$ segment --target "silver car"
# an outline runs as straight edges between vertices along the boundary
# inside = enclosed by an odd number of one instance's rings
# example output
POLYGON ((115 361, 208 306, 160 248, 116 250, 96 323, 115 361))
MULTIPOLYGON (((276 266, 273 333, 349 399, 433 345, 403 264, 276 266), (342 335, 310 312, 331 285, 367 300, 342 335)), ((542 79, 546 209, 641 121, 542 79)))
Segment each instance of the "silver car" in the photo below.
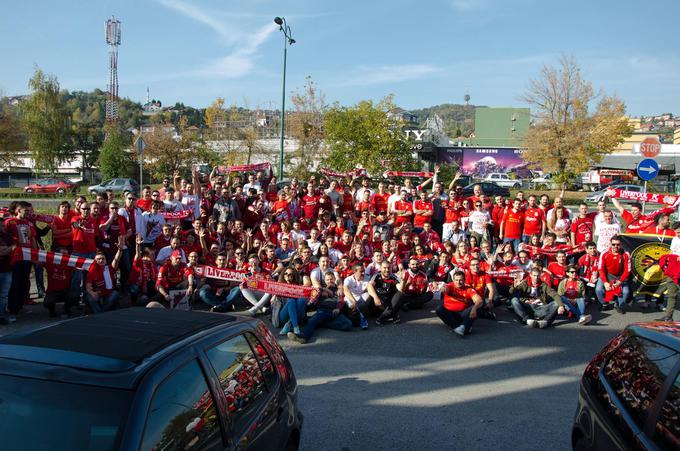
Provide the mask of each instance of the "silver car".
POLYGON ((116 192, 120 192, 131 191, 137 195, 139 192, 139 186, 136 180, 128 178, 114 178, 96 185, 91 186, 87 189, 89 193, 94 195, 110 190, 116 192))
MULTIPOLYGON (((643 187, 639 185, 625 184, 614 184, 607 186, 607 188, 594 192, 587 196, 584 200, 589 203, 597 203, 604 200, 607 189, 611 188, 629 191, 641 192, 643 187)), ((620 202, 627 203, 634 202, 636 201, 622 200, 620 202)))

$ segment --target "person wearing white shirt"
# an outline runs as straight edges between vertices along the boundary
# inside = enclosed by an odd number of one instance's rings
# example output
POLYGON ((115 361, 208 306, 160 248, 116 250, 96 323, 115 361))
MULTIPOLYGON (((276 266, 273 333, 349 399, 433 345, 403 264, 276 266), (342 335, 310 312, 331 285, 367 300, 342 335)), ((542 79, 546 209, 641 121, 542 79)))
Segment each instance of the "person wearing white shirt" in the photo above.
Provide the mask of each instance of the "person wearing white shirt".
POLYGON ((186 263, 186 256, 184 252, 180 246, 180 241, 178 237, 173 237, 170 242, 170 245, 164 247, 159 250, 156 256, 156 264, 161 267, 170 257, 173 251, 178 250, 180 253, 181 262, 186 263))
POLYGON ((613 212, 607 211, 603 213, 605 222, 600 227, 596 243, 598 252, 601 254, 611 247, 611 241, 612 237, 621 233, 621 228, 620 224, 614 222, 613 216, 613 212))
POLYGON ((347 315, 352 321, 354 325, 360 325, 363 330, 369 327, 366 318, 373 302, 373 299, 367 291, 368 281, 364 279, 365 270, 362 264, 355 264, 353 268, 353 274, 345 279, 343 285, 343 290, 345 297, 345 302, 348 309, 347 315))
POLYGON ((680 221, 676 221, 678 222, 673 223, 672 228, 675 232, 677 234, 673 238, 670 245, 670 249, 671 253, 680 256, 680 221))
POLYGON ((158 212, 163 204, 159 201, 153 201, 150 212, 144 212, 142 215, 142 227, 141 234, 144 240, 144 245, 148 246, 152 246, 157 238, 162 234, 162 227, 166 222, 163 215, 158 212))
POLYGON ((323 256, 319 258, 318 267, 311 271, 310 275, 310 279, 312 284, 315 288, 320 288, 325 286, 324 282, 324 278, 327 273, 333 273, 337 282, 339 277, 336 271, 331 268, 330 264, 330 260, 328 256, 323 256))

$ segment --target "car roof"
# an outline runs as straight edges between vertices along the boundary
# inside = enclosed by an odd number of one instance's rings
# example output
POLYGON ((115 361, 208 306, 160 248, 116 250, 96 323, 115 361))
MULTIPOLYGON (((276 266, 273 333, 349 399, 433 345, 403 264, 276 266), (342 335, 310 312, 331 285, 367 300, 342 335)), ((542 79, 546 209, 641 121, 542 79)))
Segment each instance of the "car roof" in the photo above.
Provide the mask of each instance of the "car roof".
POLYGON ((183 341, 192 341, 196 335, 227 323, 243 322, 233 315, 161 309, 130 308, 58 322, 36 330, 0 337, 0 359, 28 362, 102 373, 126 372, 156 361, 173 351, 183 341))
POLYGON ((629 330, 638 335, 661 344, 672 349, 677 352, 680 352, 680 322, 653 322, 636 323, 628 326, 629 330))

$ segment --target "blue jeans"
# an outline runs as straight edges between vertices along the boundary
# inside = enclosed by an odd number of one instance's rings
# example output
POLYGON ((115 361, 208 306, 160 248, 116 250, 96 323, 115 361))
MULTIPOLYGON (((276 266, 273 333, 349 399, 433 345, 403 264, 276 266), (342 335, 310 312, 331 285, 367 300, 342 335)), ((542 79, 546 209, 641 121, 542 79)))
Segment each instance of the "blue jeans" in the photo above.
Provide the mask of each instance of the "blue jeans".
POLYGON ((119 263, 120 275, 120 282, 121 290, 123 290, 128 286, 127 283, 131 271, 132 265, 132 258, 130 254, 130 249, 124 249, 119 263))
POLYGON ((215 307, 226 307, 232 303, 233 299, 229 301, 229 297, 232 291, 225 289, 218 295, 215 293, 213 287, 207 285, 203 285, 198 292, 198 296, 201 301, 207 304, 211 305, 215 307))
POLYGON ((472 325, 475 319, 470 317, 471 306, 461 311, 453 311, 446 309, 443 305, 439 305, 436 310, 436 314, 446 325, 453 329, 461 325, 461 323, 464 327, 465 333, 469 333, 472 325))
MULTIPOLYGON (((601 305, 605 305, 604 298, 605 290, 604 286, 604 282, 600 279, 598 279, 595 289, 596 296, 598 301, 601 305)), ((622 295, 618 297, 617 302, 618 306, 623 306, 626 302, 628 298, 630 293, 630 289, 628 283, 624 282, 621 287, 622 289, 622 295)))
POLYGON ((511 299, 511 304, 514 312, 518 315, 525 324, 528 319, 542 320, 546 320, 550 326, 557 316, 558 305, 554 301, 547 304, 528 304, 530 303, 520 301, 516 296, 511 299))
POLYGON ((6 313, 9 291, 11 286, 12 280, 12 270, 7 272, 0 272, 0 318, 4 318, 6 313))
POLYGON ((323 309, 319 309, 308 321, 302 332, 303 337, 308 340, 312 337, 314 332, 317 328, 322 327, 343 331, 350 331, 352 328, 352 321, 344 315, 339 313, 337 317, 333 317, 333 314, 331 310, 323 309))
POLYGON ((116 291, 112 291, 108 296, 100 297, 98 301, 95 301, 89 293, 86 293, 85 299, 88 304, 92 310, 94 314, 106 312, 113 309, 119 298, 119 293, 116 291))
POLYGON ((565 307, 575 315, 578 317, 585 315, 586 309, 585 302, 584 298, 569 299, 565 296, 561 296, 563 302, 565 307))
MULTIPOLYGON (((76 269, 73 273, 71 281, 71 292, 73 297, 80 297, 85 298, 86 292, 85 288, 87 271, 80 270, 76 269)), ((74 256, 82 257, 90 259, 94 259, 95 253, 80 253, 72 252, 74 256)))
POLYGON ((280 311, 279 316, 280 324, 284 324, 289 320, 294 330, 299 327, 300 322, 303 320, 306 312, 306 304, 307 302, 305 298, 293 299, 295 298, 284 298, 280 300, 285 303, 283 307, 280 311))

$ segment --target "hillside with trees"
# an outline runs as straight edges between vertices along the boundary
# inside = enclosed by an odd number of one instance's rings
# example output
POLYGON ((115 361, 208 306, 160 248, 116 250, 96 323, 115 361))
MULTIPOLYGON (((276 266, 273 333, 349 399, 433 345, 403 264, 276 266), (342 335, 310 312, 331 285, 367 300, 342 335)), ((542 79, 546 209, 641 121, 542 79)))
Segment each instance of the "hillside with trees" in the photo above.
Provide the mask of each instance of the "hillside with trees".
POLYGON ((418 109, 410 110, 410 112, 418 116, 419 122, 423 125, 427 117, 435 113, 443 120, 445 132, 449 138, 463 137, 468 137, 474 130, 474 124, 475 108, 483 108, 484 106, 467 105, 457 104, 442 104, 418 109))

